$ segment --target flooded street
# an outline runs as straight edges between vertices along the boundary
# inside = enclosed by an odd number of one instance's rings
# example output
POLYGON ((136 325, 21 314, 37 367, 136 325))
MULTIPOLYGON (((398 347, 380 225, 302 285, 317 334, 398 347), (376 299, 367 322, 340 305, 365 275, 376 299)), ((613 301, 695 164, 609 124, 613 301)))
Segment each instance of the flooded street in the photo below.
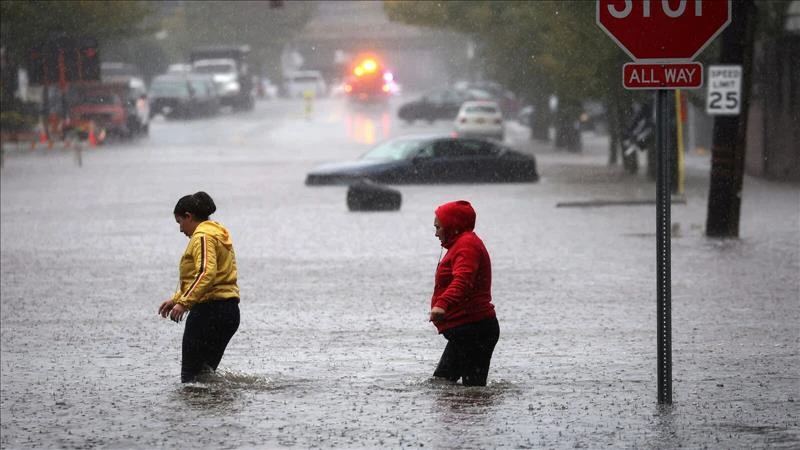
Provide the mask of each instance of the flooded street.
POLYGON ((745 178, 741 240, 721 241, 704 238, 709 156, 693 155, 687 162, 687 203, 672 205, 674 406, 660 409, 656 400, 656 341, 655 206, 556 208, 558 202, 654 197, 655 184, 606 166, 606 137, 587 133, 584 153, 557 152, 548 144, 534 144, 524 127, 510 123, 506 143, 536 156, 542 181, 522 184, 402 185, 402 207, 398 212, 351 213, 345 205, 346 187, 305 187, 305 173, 319 163, 353 159, 384 138, 414 132, 450 132, 451 122, 405 124, 397 120, 396 106, 355 108, 339 97, 317 100, 311 118, 305 118, 302 100, 261 101, 254 111, 183 122, 156 119, 147 139, 83 150, 81 167, 71 151, 38 149, 7 151, 1 178, 2 211, 0 405, 2 448, 273 448, 277 447, 398 448, 676 448, 796 448, 800 443, 800 352, 800 189, 795 185, 745 178), (493 295, 501 330, 486 388, 435 383, 429 378, 446 343, 427 320, 435 270, 441 249, 433 229, 434 207, 455 199, 468 199, 477 209, 477 231, 488 247, 494 268, 493 295), (238 257, 241 323, 216 373, 200 383, 180 384, 182 326, 158 317, 156 308, 174 292, 179 258, 187 243, 171 213, 178 198, 202 189, 211 194, 219 210, 212 217, 230 229, 238 257))

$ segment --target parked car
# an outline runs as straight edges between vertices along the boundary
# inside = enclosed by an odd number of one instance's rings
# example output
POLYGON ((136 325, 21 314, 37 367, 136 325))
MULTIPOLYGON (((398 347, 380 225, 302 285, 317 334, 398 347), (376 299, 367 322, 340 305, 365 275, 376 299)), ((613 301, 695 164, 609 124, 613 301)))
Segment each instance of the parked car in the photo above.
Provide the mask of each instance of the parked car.
POLYGON ((132 78, 144 79, 144 75, 140 69, 134 64, 123 62, 102 62, 100 69, 102 82, 113 82, 126 81, 132 78))
POLYGON ((180 73, 187 74, 192 72, 192 65, 183 63, 176 63, 174 64, 170 64, 167 69, 167 73, 180 73))
POLYGON ((103 129, 108 133, 123 137, 131 137, 149 132, 149 125, 150 109, 148 95, 143 79, 135 78, 125 79, 121 77, 113 82, 83 82, 74 84, 67 95, 70 118, 75 121, 82 122, 92 121, 98 127, 103 129))
POLYGON ((318 71, 309 70, 307 71, 299 71, 287 74, 284 78, 285 92, 288 97, 293 98, 303 97, 306 93, 311 92, 314 96, 319 97, 327 95, 327 86, 320 72, 318 71))
POLYGON ((580 122, 581 131, 593 131, 599 134, 605 134, 607 131, 607 127, 606 108, 600 101, 588 100, 581 103, 583 109, 579 118, 580 122))
POLYGON ((279 88, 266 76, 257 77, 257 83, 254 84, 257 86, 257 94, 260 98, 273 99, 278 97, 279 88))
POLYGON ((531 121, 531 117, 534 112, 534 105, 526 105, 520 109, 516 116, 515 120, 520 124, 526 126, 530 126, 531 121))
POLYGON ((538 178, 535 157, 514 150, 499 143, 480 139, 456 138, 445 135, 428 136, 402 136, 381 143, 355 161, 327 164, 316 168, 308 173, 305 181, 306 185, 326 185, 349 184, 365 179, 373 182, 391 184, 509 182, 537 182, 538 178))
POLYGON ((455 130, 458 136, 463 137, 487 137, 497 139, 501 141, 504 139, 504 125, 503 116, 500 105, 493 101, 484 101, 468 101, 463 103, 459 111, 454 124, 455 130))
POLYGON ((496 101, 500 106, 503 114, 507 117, 511 117, 517 114, 521 106, 520 101, 513 92, 507 89, 500 84, 492 81, 479 81, 475 82, 464 82, 455 84, 457 89, 468 90, 479 90, 488 93, 492 100, 496 101))
POLYGON ((469 100, 488 99, 492 98, 487 93, 477 90, 462 90, 446 88, 442 88, 429 91, 418 98, 402 105, 398 110, 398 117, 409 124, 417 120, 425 120, 430 123, 440 119, 445 119, 452 120, 456 117, 463 102, 469 100))
POLYGON ((186 118, 216 114, 220 107, 220 99, 215 89, 215 84, 210 75, 194 74, 163 74, 154 78, 150 88, 151 106, 151 115, 161 114, 167 117, 181 117, 186 118))

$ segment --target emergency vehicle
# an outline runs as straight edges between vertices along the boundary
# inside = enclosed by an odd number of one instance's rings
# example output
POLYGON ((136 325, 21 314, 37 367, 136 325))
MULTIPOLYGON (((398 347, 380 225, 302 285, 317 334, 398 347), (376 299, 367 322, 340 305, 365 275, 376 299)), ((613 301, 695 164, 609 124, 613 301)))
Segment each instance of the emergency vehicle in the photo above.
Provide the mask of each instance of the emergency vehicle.
POLYGON ((378 58, 373 56, 365 56, 357 59, 355 64, 351 68, 345 80, 344 89, 345 94, 351 99, 355 101, 382 101, 386 100, 394 93, 396 85, 393 78, 393 74, 385 68, 378 58))

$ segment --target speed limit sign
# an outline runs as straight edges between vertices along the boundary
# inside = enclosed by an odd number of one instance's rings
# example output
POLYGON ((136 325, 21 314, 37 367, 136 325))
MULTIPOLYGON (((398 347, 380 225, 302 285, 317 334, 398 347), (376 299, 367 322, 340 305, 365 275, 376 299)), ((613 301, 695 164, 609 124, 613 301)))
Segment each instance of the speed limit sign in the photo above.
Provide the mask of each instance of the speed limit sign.
POLYGON ((706 104, 706 112, 711 115, 737 115, 740 113, 741 97, 742 73, 742 67, 737 65, 715 66, 709 66, 707 81, 708 90, 706 104))

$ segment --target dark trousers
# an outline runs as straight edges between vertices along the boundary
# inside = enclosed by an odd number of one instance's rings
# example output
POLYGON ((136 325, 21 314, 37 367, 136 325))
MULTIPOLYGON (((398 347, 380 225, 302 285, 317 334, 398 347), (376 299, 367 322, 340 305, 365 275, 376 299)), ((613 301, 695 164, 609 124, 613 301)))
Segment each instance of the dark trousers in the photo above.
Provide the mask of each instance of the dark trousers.
POLYGON ((191 381, 205 369, 216 370, 228 343, 237 330, 240 322, 239 299, 230 299, 228 300, 213 300, 195 305, 188 315, 183 336, 182 349, 181 382, 185 383, 191 381))
POLYGON ((447 330, 442 333, 448 342, 435 371, 434 376, 456 381, 461 378, 464 386, 486 386, 488 374, 492 354, 499 337, 499 325, 496 318, 491 318, 474 323, 463 325, 447 330))

